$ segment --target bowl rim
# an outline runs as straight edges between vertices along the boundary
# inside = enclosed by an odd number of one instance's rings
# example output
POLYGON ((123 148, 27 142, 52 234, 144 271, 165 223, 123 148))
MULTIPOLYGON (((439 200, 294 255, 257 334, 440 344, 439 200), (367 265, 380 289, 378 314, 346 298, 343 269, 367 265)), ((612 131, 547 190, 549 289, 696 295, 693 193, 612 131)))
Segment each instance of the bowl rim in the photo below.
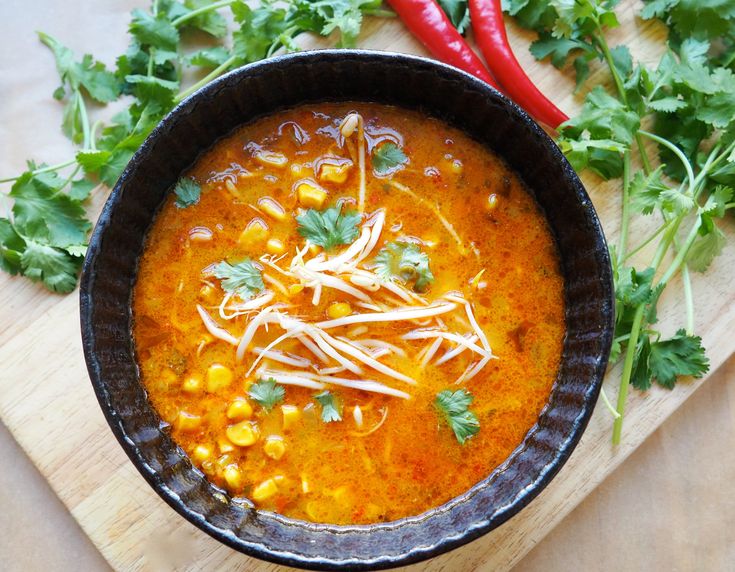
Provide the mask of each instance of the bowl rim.
MULTIPOLYGON (((321 49, 285 54, 249 64, 233 70, 208 83, 176 105, 152 131, 133 155, 107 199, 92 233, 80 280, 80 323, 85 360, 94 391, 106 420, 117 440, 138 471, 162 499, 185 519, 225 545, 249 556, 279 564, 314 570, 377 570, 416 563, 439 555, 468 543, 504 523, 539 495, 567 461, 580 439, 593 412, 602 384, 612 342, 614 324, 612 274, 604 233, 597 214, 587 193, 576 173, 551 138, 526 112, 493 87, 465 72, 447 64, 425 57, 403 53, 362 49, 321 49), (395 556, 379 556, 369 559, 323 557, 315 558, 296 553, 273 550, 264 542, 249 542, 207 521, 202 514, 193 510, 172 490, 156 477, 156 471, 143 459, 138 446, 126 432, 117 413, 107 399, 107 392, 95 350, 94 301, 94 270, 102 238, 111 221, 113 210, 120 200, 121 190, 157 139, 165 135, 168 127, 192 110, 201 99, 213 97, 234 79, 243 79, 264 69, 287 63, 326 57, 381 60, 386 66, 397 62, 428 67, 453 76, 484 95, 500 102, 541 140, 561 166, 577 197, 585 206, 592 231, 596 237, 595 252, 603 261, 601 279, 607 323, 602 325, 601 335, 603 351, 580 407, 581 412, 550 463, 546 465, 535 480, 515 497, 511 503, 496 510, 491 516, 455 535, 432 539, 430 544, 417 544, 410 550, 395 556)), ((389 528, 411 522, 420 523, 467 500, 494 474, 503 470, 523 448, 529 436, 539 429, 538 418, 522 441, 501 464, 488 473, 486 477, 458 496, 421 514, 383 523, 363 525, 343 525, 317 524, 264 511, 258 511, 284 523, 297 525, 314 531, 325 530, 338 532, 367 531, 377 528, 389 528)), ((549 406, 548 401, 539 414, 539 419, 549 406)))

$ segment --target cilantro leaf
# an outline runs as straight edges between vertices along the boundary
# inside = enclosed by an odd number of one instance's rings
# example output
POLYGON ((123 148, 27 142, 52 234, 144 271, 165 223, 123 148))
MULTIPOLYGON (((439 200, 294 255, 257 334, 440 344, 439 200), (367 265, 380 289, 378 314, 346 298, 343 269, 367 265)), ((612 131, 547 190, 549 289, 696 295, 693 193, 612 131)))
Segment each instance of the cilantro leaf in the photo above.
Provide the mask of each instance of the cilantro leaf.
POLYGON ((190 65, 208 68, 215 68, 223 63, 228 59, 230 54, 227 49, 221 46, 210 48, 206 48, 193 53, 186 60, 190 65))
POLYGON ((616 291, 616 298, 627 305, 636 306, 646 302, 650 298, 652 291, 652 283, 655 271, 650 267, 640 272, 633 268, 624 268, 620 271, 616 291))
POLYGON ((660 167, 647 176, 638 171, 634 176, 630 186, 630 191, 632 206, 644 215, 650 215, 656 207, 666 214, 677 214, 686 212, 692 209, 695 205, 694 199, 680 191, 669 187, 662 181, 662 168, 660 167))
POLYGON ((23 275, 34 281, 41 281, 46 287, 55 292, 62 293, 68 293, 74 290, 82 259, 70 256, 67 252, 32 240, 26 240, 26 249, 22 252, 20 262, 23 275))
POLYGON ((350 244, 356 240, 359 234, 359 226, 361 219, 361 215, 353 210, 342 213, 342 205, 329 208, 322 212, 311 209, 296 217, 299 234, 314 244, 321 246, 327 251, 333 250, 336 246, 350 244))
POLYGON ((675 384, 678 376, 692 376, 699 379, 709 370, 709 361, 702 346, 700 337, 687 335, 684 329, 679 329, 671 339, 651 343, 648 361, 652 376, 658 384, 670 390, 675 384))
POLYGON ((465 389, 461 389, 454 392, 450 390, 444 390, 437 394, 434 404, 454 433, 456 438, 460 444, 464 444, 467 440, 478 433, 480 428, 479 420, 475 414, 468 409, 473 399, 473 398, 465 389))
POLYGON ((321 406, 321 418, 323 422, 328 423, 342 420, 342 405, 330 391, 324 391, 314 396, 321 406))
POLYGON ((198 203, 200 199, 201 189, 200 185, 196 181, 191 178, 181 178, 175 186, 174 191, 177 197, 175 201, 176 206, 180 208, 185 208, 198 203))
POLYGON ((21 270, 21 257, 26 245, 25 241, 19 236, 13 227, 12 223, 7 218, 0 218, 0 268, 5 271, 13 275, 18 274, 21 270))
POLYGON ((235 294, 244 300, 251 298, 264 290, 265 286, 260 272, 249 258, 247 258, 233 266, 229 262, 223 261, 216 265, 213 272, 215 277, 221 280, 222 287, 226 292, 235 294))
POLYGON ((634 359, 633 368, 631 375, 630 382, 635 388, 644 391, 650 389, 652 382, 652 374, 649 365, 649 360, 651 348, 650 339, 648 335, 642 335, 638 345, 634 359))
POLYGON ((267 380, 261 380, 251 385, 248 394, 252 399, 262 406, 266 412, 270 412, 276 405, 284 400, 285 396, 285 388, 277 384, 274 379, 270 378, 267 380))
POLYGON ((686 261, 690 268, 697 272, 705 272, 709 267, 714 259, 720 255, 727 241, 726 237, 718 227, 715 226, 703 236, 699 236, 688 251, 686 261))
POLYGON ((169 19, 168 15, 161 12, 156 16, 139 9, 132 10, 132 20, 128 30, 134 38, 142 45, 150 46, 163 49, 169 51, 176 51, 179 41, 179 34, 177 29, 173 25, 169 19))
POLYGON ((94 188, 95 188, 96 184, 88 179, 85 178, 71 181, 69 196, 74 200, 79 201, 83 201, 87 199, 94 188))
POLYGON ((388 242, 379 252, 374 261, 376 274, 384 280, 400 280, 405 283, 414 282, 414 290, 418 292, 424 292, 435 278, 429 267, 429 258, 427 254, 422 252, 416 244, 401 242, 388 242))
MULTIPOLYGON (((40 32, 38 34, 41 41, 51 49, 54 54, 59 75, 63 83, 68 84, 72 91, 83 87, 92 98, 102 103, 113 101, 119 97, 120 91, 117 81, 113 73, 107 70, 103 63, 94 60, 92 56, 88 54, 84 55, 81 62, 74 62, 74 56, 72 51, 50 35, 40 32)), ((57 95, 61 95, 60 91, 57 95)))
POLYGON ((400 147, 391 142, 387 142, 374 149, 372 155, 372 166, 376 174, 383 176, 388 175, 398 170, 408 163, 408 158, 400 147))
POLYGON ((13 211, 15 227, 21 235, 51 246, 63 248, 72 245, 84 243, 92 224, 85 216, 85 212, 81 205, 67 195, 48 185, 48 180, 33 176, 30 172, 26 172, 15 182, 9 194, 14 200, 13 211))
POLYGON ((467 0, 438 0, 438 3, 453 25, 460 34, 464 35, 467 30, 470 23, 470 15, 467 0))
MULTIPOLYGON (((221 38, 225 36, 227 32, 227 23, 224 17, 214 10, 204 12, 186 21, 185 26, 197 29, 207 33, 216 38, 221 38)), ((211 5, 211 0, 185 0, 185 7, 189 9, 186 13, 204 7, 211 5)), ((174 18, 170 13, 168 18, 174 18)))

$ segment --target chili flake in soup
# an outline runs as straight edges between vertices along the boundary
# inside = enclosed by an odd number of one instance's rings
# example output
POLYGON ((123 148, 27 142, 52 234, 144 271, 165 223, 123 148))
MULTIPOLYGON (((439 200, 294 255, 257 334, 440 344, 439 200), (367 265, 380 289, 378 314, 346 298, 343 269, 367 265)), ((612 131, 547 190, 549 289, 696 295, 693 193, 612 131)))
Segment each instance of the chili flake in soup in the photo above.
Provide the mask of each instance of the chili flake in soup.
POLYGON ((311 521, 340 524, 381 522, 416 515, 451 499, 483 479, 513 451, 536 420, 549 395, 559 365, 564 332, 563 285, 555 243, 540 210, 517 176, 481 145, 439 121, 414 112, 376 104, 350 103, 300 107, 258 120, 213 146, 178 184, 155 220, 142 258, 134 298, 134 335, 142 378, 150 399, 176 440, 211 481, 260 508, 311 521))

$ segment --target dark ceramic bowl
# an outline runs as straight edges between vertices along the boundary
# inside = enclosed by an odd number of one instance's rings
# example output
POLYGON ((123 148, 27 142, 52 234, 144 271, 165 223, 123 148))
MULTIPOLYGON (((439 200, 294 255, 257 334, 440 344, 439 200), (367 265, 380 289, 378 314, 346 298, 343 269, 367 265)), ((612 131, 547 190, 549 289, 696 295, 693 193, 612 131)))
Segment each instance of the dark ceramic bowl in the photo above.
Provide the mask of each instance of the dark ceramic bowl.
POLYGON ((524 507, 549 483, 576 446, 595 405, 608 358, 613 324, 613 295, 610 263, 600 223, 583 186, 552 140, 519 108, 484 83, 452 67, 417 57, 368 51, 321 51, 298 53, 247 66, 214 81, 179 105, 150 135, 125 170, 107 202, 92 236, 81 283, 81 323, 84 351, 91 380, 108 423, 131 460, 154 489, 177 512, 216 539, 248 555, 283 564, 314 569, 376 569, 408 564, 426 559, 467 543, 500 525, 524 507), (558 245, 565 282, 567 332, 561 364, 548 404, 521 444, 499 468, 488 467, 488 477, 455 499, 423 514, 393 522, 364 526, 342 526, 314 524, 240 506, 207 481, 163 428, 141 385, 131 333, 131 297, 144 242, 159 208, 174 183, 204 150, 245 122, 303 103, 330 100, 375 101, 423 111, 465 131, 507 161, 530 188, 546 215, 558 245))

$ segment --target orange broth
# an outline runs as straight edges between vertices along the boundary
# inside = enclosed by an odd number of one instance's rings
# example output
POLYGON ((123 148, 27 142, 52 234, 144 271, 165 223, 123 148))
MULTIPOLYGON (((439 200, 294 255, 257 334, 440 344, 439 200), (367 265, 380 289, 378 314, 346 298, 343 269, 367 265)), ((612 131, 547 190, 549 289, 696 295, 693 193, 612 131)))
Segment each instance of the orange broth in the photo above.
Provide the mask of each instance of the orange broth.
MULTIPOLYGON (((154 408, 169 425, 172 436, 210 480, 235 496, 253 500, 255 507, 310 521, 340 524, 383 522, 421 513, 460 494, 490 474, 519 445, 547 400, 559 366, 564 334, 563 285, 555 243, 543 215, 521 181, 500 159, 458 130, 418 113, 372 103, 324 103, 283 111, 240 128, 203 155, 188 175, 201 184, 200 202, 186 208, 176 207, 174 193, 166 200, 148 237, 134 294, 134 335, 142 379, 154 408), (210 335, 196 308, 200 304, 217 323, 239 340, 253 314, 224 321, 216 309, 226 294, 210 269, 219 261, 258 260, 281 241, 286 254, 277 264, 284 268, 304 242, 294 217, 301 211, 296 186, 307 179, 328 193, 324 209, 343 199, 343 209, 356 209, 359 184, 359 141, 354 134, 346 143, 339 133, 340 122, 353 110, 364 118, 366 145, 366 218, 383 208, 385 224, 377 246, 365 263, 368 267, 385 241, 415 241, 428 256, 434 281, 420 296, 431 306, 448 291, 458 291, 468 301, 495 357, 473 379, 454 384, 475 359, 469 350, 440 365, 419 363, 432 339, 403 340, 401 334, 426 326, 427 321, 378 323, 337 327, 329 333, 356 339, 382 339, 400 347, 409 357, 390 352, 378 360, 416 380, 415 386, 364 367, 361 377, 348 371, 335 375, 373 380, 410 394, 410 399, 327 385, 341 407, 342 421, 323 422, 314 389, 284 384, 285 398, 268 411, 248 395, 258 375, 245 376, 257 355, 248 353, 238 362, 235 346, 210 335), (470 407, 479 420, 480 431, 461 445, 434 404, 438 392, 465 389, 474 397, 470 407), (371 153, 389 141, 402 148, 409 162, 380 176, 371 169, 371 153), (344 183, 320 179, 320 159, 327 155, 353 161, 344 183), (249 424, 256 442, 241 447, 228 440, 227 429, 237 423, 249 424), (268 196, 285 209, 282 221, 262 210, 257 200, 268 196), (241 235, 255 217, 268 226, 263 236, 241 235), (217 384, 208 385, 211 365, 218 367, 217 384), (454 237, 438 215, 453 227, 454 237), (292 406, 287 420, 283 406, 292 406)), ((312 305, 313 290, 261 264, 261 271, 279 280, 288 293, 266 280, 265 286, 293 317, 318 322, 325 319, 333 301, 348 303, 352 315, 370 311, 345 292, 324 287, 317 305, 312 305)), ((276 348, 325 366, 296 339, 287 339, 276 348)), ((260 329, 249 346, 265 346, 283 332, 276 324, 260 329)), ((461 304, 451 324, 472 332, 461 304)), ((264 359, 261 364, 296 373, 300 369, 264 359)), ((457 346, 447 340, 436 353, 437 357, 457 346)), ((377 300, 392 300, 382 289, 371 295, 377 300)), ((328 254, 333 257, 346 249, 344 244, 328 254)), ((312 249, 305 258, 319 255, 312 249)))

